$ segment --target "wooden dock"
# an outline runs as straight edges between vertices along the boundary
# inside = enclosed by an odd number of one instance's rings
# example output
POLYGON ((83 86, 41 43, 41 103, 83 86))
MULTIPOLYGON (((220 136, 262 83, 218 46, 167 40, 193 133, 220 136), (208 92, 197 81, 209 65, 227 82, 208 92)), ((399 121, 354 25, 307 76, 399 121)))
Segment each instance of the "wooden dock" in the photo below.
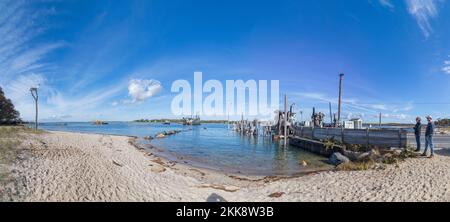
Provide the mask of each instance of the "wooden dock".
POLYGON ((348 144, 353 144, 367 146, 374 145, 372 146, 387 147, 396 147, 403 148, 407 147, 408 143, 408 132, 403 129, 356 129, 334 128, 325 128, 303 127, 293 127, 294 131, 294 136, 314 140, 320 140, 333 139, 341 143, 348 144))
POLYGON ((342 153, 344 149, 343 147, 338 145, 334 145, 333 147, 326 147, 326 145, 322 142, 315 140, 300 137, 296 136, 290 136, 289 139, 289 145, 300 147, 304 150, 320 155, 327 157, 329 157, 335 152, 337 152, 342 153))

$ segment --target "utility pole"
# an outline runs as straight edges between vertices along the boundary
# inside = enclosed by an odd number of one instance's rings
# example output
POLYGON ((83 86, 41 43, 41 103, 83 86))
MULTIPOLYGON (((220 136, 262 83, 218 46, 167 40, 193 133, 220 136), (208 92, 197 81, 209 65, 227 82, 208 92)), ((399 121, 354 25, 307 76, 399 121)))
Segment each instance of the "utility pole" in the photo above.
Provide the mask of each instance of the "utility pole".
POLYGON ((31 89, 30 87, 30 91, 35 101, 35 130, 39 129, 38 128, 38 92, 36 87, 32 87, 31 89))
POLYGON ((284 104, 284 111, 285 109, 284 118, 284 144, 286 148, 287 142, 287 128, 288 116, 287 107, 288 99, 287 101, 287 96, 285 93, 284 104))
POLYGON ((341 110, 342 94, 342 82, 344 75, 342 72, 339 76, 340 77, 339 84, 339 93, 338 110, 338 118, 337 122, 338 126, 340 124, 341 110))
POLYGON ((333 124, 332 110, 331 106, 331 102, 329 102, 329 107, 330 121, 330 126, 334 125, 333 124))

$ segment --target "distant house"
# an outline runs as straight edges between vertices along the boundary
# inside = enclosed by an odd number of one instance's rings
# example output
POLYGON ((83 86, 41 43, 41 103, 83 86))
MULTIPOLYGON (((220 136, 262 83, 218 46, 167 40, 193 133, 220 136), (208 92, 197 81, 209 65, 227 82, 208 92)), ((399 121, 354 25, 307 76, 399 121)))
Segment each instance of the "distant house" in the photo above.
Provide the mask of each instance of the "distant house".
POLYGON ((354 129, 360 129, 364 128, 362 126, 362 119, 360 118, 355 118, 351 119, 348 121, 353 122, 354 129))
POLYGON ((346 129, 354 129, 354 122, 352 121, 344 121, 343 123, 343 127, 346 129))

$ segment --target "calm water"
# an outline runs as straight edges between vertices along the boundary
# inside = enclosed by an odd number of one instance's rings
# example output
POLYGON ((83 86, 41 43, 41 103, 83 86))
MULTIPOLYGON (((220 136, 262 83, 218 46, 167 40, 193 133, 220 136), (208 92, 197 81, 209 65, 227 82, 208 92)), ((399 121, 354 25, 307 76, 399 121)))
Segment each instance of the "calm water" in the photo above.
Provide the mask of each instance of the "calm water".
POLYGON ((141 138, 145 136, 154 136, 159 132, 177 129, 183 130, 181 133, 167 137, 163 139, 155 139, 150 142, 152 145, 162 149, 158 154, 167 158, 181 162, 185 162, 192 165, 202 167, 233 173, 240 173, 256 175, 288 175, 330 168, 325 162, 326 158, 318 156, 295 147, 284 148, 282 144, 272 142, 269 138, 242 136, 240 134, 228 129, 226 124, 204 124, 200 126, 183 126, 179 124, 166 125, 154 123, 110 122, 110 125, 94 125, 90 123, 67 123, 67 125, 60 123, 43 123, 40 127, 47 130, 94 133, 135 136, 141 138), (301 165, 301 161, 306 161, 309 165, 305 167, 301 165))

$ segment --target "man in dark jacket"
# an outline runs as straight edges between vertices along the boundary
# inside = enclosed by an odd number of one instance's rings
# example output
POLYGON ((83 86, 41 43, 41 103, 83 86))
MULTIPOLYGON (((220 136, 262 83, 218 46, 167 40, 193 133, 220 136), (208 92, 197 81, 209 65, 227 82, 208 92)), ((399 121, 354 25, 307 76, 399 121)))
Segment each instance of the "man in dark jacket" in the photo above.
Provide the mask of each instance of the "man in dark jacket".
POLYGON ((434 126, 432 121, 432 117, 431 116, 427 116, 427 120, 428 122, 425 134, 425 150, 422 156, 427 156, 428 145, 429 147, 430 145, 430 149, 431 153, 430 157, 431 159, 434 155, 433 138, 434 130, 434 126))
POLYGON ((416 140, 417 147, 416 152, 420 152, 421 148, 421 139, 420 141, 421 133, 421 119, 422 118, 418 117, 416 119, 416 125, 414 127, 415 136, 416 140))

